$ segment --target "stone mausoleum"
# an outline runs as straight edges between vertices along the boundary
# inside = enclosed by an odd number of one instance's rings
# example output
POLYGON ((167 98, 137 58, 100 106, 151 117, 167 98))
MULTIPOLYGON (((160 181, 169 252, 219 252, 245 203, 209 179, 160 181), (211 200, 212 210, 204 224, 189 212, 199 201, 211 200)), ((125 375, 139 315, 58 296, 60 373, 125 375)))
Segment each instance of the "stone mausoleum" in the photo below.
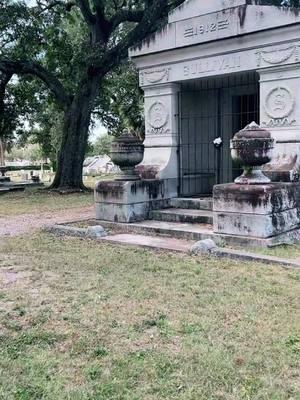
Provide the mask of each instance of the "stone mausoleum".
MULTIPOLYGON (((171 205, 176 211, 176 203, 182 209, 196 208, 201 211, 201 203, 209 214, 209 199, 215 194, 213 216, 215 234, 267 238, 297 230, 300 225, 300 209, 298 203, 300 168, 300 10, 286 7, 276 7, 245 0, 187 0, 169 15, 167 25, 139 46, 130 50, 130 56, 139 71, 140 84, 145 96, 145 147, 143 160, 136 168, 141 179, 105 183, 100 181, 95 191, 97 219, 121 222, 134 222, 154 218, 164 220, 162 214, 172 214, 171 205), (272 153, 269 161, 262 167, 264 174, 272 183, 254 182, 243 184, 232 183, 243 171, 241 163, 231 157, 231 141, 234 135, 253 122, 257 123, 261 132, 268 132, 273 140, 272 153)), ((181 212, 182 217, 173 217, 173 221, 188 221, 188 212, 181 212)))

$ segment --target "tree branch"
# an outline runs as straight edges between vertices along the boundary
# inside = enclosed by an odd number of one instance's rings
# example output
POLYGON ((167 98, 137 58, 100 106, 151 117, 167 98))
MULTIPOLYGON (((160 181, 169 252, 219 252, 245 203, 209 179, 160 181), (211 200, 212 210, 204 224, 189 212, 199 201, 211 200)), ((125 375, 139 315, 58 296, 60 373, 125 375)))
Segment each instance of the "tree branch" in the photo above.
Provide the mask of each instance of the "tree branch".
POLYGON ((67 107, 71 102, 71 96, 67 92, 61 82, 56 77, 37 62, 29 61, 22 61, 0 60, 0 71, 1 71, 7 74, 11 74, 24 75, 28 74, 33 75, 41 79, 46 85, 49 89, 54 95, 63 108, 67 107))
POLYGON ((110 21, 111 27, 111 31, 114 31, 121 23, 126 22, 134 22, 138 23, 142 20, 144 15, 144 11, 140 10, 134 10, 122 9, 113 16, 110 21))
POLYGON ((93 2, 97 15, 100 19, 103 19, 105 16, 105 9, 104 5, 103 0, 93 0, 93 2))
POLYGON ((13 73, 9 72, 2 72, 4 73, 0 74, 0 120, 4 107, 4 103, 5 93, 6 87, 13 75, 13 73))
POLYGON ((72 7, 76 6, 76 3, 72 1, 68 2, 57 0, 58 1, 53 1, 53 2, 47 5, 42 6, 42 5, 40 6, 41 10, 40 10, 38 15, 40 15, 46 11, 50 10, 58 6, 64 7, 68 12, 70 11, 72 7))
POLYGON ((96 18, 94 14, 92 12, 90 8, 89 1, 87 0, 77 0, 77 3, 79 7, 84 18, 88 25, 92 25, 96 23, 96 18))
POLYGON ((168 12, 175 9, 177 7, 181 5, 185 0, 184 1, 180 0, 175 0, 173 1, 168 4, 167 10, 168 12))
POLYGON ((148 4, 143 13, 142 19, 138 23, 129 33, 106 54, 102 61, 101 69, 108 72, 108 71, 119 63, 128 56, 128 49, 132 46, 142 41, 151 34, 153 34, 158 28, 164 18, 167 17, 170 7, 173 8, 183 3, 185 0, 176 0, 170 3, 166 0, 156 0, 150 5, 148 4))

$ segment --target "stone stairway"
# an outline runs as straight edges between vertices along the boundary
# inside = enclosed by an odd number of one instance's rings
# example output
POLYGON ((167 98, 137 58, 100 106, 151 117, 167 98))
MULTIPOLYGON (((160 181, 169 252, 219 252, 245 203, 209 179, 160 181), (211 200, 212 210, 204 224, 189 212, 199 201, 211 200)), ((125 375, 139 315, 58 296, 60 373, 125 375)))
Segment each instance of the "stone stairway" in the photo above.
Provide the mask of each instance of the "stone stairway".
POLYGON ((213 233, 213 221, 212 198, 176 198, 171 201, 169 208, 151 211, 149 219, 144 221, 131 223, 125 223, 111 222, 95 220, 95 225, 101 225, 108 229, 113 229, 120 234, 130 234, 134 235, 133 237, 120 239, 120 242, 132 243, 143 245, 146 247, 155 247, 155 243, 159 243, 160 248, 170 249, 174 250, 174 247, 185 251, 192 242, 208 239, 213 239, 217 245, 222 245, 249 247, 264 247, 274 245, 274 243, 284 243, 285 237, 279 237, 273 242, 273 238, 263 239, 259 238, 233 235, 217 234, 213 233), (169 242, 167 238, 172 238, 174 242, 169 242), (183 241, 178 243, 176 239, 183 241))
POLYGON ((214 238, 212 223, 213 223, 212 206, 212 198, 209 197, 205 198, 175 198, 171 200, 169 208, 150 211, 149 219, 144 221, 126 224, 122 223, 100 221, 103 226, 107 228, 113 227, 122 233, 131 233, 141 235, 147 235, 151 237, 165 237, 181 239, 192 241, 197 241, 205 239, 214 238))
POLYGON ((171 207, 166 209, 156 210, 151 211, 149 216, 151 220, 173 223, 182 223, 203 224, 212 225, 213 221, 212 204, 212 199, 208 197, 209 198, 177 198, 171 200, 171 207))

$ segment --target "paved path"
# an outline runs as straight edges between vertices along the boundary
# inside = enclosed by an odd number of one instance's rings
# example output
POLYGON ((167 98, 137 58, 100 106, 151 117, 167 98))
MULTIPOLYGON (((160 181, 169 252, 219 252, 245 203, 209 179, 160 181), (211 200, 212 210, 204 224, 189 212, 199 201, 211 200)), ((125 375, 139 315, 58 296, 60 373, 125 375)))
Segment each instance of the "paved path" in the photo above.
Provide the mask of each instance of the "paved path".
POLYGON ((81 207, 58 211, 46 212, 42 212, 27 214, 18 215, 16 216, 0 217, 0 236, 15 236, 26 233, 30 233, 45 226, 49 226, 56 223, 60 223, 76 221, 87 219, 94 218, 94 206, 89 206, 87 207, 81 207))

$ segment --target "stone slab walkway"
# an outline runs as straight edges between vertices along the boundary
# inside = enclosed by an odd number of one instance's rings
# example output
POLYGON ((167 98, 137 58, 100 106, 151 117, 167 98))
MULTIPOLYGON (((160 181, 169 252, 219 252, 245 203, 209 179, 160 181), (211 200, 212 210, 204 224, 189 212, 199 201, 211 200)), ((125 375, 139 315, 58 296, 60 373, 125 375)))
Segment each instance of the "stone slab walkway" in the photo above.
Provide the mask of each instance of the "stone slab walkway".
POLYGON ((162 237, 156 237, 140 235, 132 234, 118 234, 116 235, 108 236, 101 239, 109 242, 119 244, 136 246, 148 248, 154 248, 158 249, 174 251, 188 253, 191 247, 195 242, 181 239, 162 237))
POLYGON ((40 212, 28 214, 24 214, 15 216, 0 217, 0 236, 15 236, 28 233, 31 233, 39 229, 56 224, 67 223, 83 220, 87 220, 94 217, 94 206, 89 206, 87 207, 81 207, 49 212, 40 212))
MULTIPOLYGON (((191 240, 160 236, 145 235, 134 233, 112 233, 111 235, 92 238, 95 240, 108 242, 113 244, 146 248, 172 251, 189 254, 191 253, 191 248, 195 243, 195 241, 191 240)), ((286 259, 273 256, 264 255, 226 248, 216 247, 204 253, 200 252, 196 255, 200 256, 204 254, 215 257, 232 259, 251 262, 257 262, 267 264, 278 265, 284 268, 300 269, 300 263, 299 259, 286 259)), ((45 231, 55 235, 63 235, 91 239, 91 238, 88 234, 88 229, 84 228, 73 227, 68 225, 63 225, 57 224, 55 225, 45 227, 45 231)))

